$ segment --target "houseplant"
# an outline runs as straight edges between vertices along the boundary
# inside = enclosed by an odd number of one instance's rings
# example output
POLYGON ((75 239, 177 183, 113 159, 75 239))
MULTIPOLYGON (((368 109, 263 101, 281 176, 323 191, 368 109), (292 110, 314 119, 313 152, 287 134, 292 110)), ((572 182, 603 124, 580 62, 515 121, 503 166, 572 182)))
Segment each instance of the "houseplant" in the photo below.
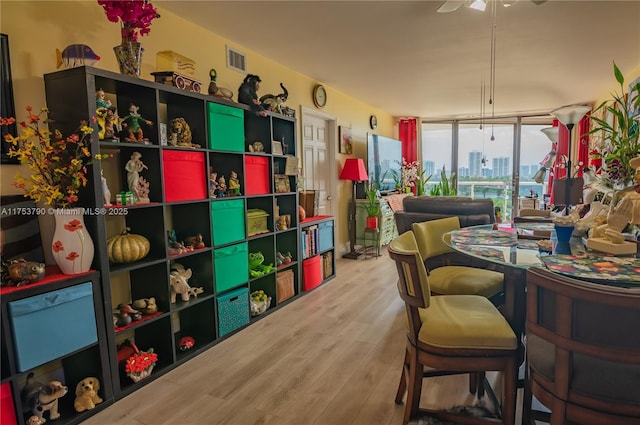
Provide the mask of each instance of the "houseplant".
POLYGON ((378 191, 379 185, 371 181, 368 181, 365 187, 365 193, 367 202, 364 206, 367 212, 366 224, 366 228, 370 229, 374 229, 378 228, 378 218, 381 212, 380 205, 378 201, 378 191))
POLYGON ((457 176, 454 171, 448 178, 445 171, 444 164, 440 174, 441 176, 441 181, 430 188, 429 196, 455 196, 457 193, 457 176))
MULTIPOLYGON (((88 271, 92 263, 94 251, 93 243, 84 224, 84 209, 72 208, 77 201, 79 192, 87 183, 87 168, 92 158, 89 150, 90 136, 94 130, 84 120, 76 132, 65 138, 58 129, 52 134, 46 125, 50 122, 47 108, 43 108, 36 115, 31 107, 27 106, 27 120, 19 123, 22 134, 15 137, 9 134, 5 137, 5 141, 10 144, 8 155, 16 158, 29 169, 30 175, 26 176, 18 172, 12 185, 24 191, 24 196, 51 208, 38 210, 55 217, 55 229, 51 246, 54 259, 64 274, 74 274, 88 271)), ((0 125, 9 125, 15 122, 15 118, 0 118, 0 125)))
POLYGON ((161 17, 151 2, 147 0, 98 0, 98 4, 103 7, 108 20, 115 23, 121 22, 121 31, 122 43, 114 47, 114 51, 119 64, 121 73, 130 76, 139 77, 142 59, 143 49, 138 41, 138 37, 149 34, 152 20, 161 17))
POLYGON ((591 119, 594 123, 588 134, 598 136, 591 152, 592 156, 601 159, 601 170, 598 188, 606 191, 623 190, 633 187, 634 168, 629 164, 632 159, 640 155, 639 131, 640 105, 640 80, 636 80, 629 89, 629 91, 625 93, 624 77, 614 61, 613 66, 614 75, 620 90, 611 94, 611 98, 604 101, 594 109, 591 119))

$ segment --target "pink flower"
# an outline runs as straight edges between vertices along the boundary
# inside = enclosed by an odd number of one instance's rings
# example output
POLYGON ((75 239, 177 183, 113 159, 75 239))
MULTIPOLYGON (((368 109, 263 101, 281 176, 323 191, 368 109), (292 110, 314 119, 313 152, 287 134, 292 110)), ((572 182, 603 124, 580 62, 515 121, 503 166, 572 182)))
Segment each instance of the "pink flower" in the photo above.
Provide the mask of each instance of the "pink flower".
POLYGON ((120 21, 122 26, 121 32, 123 41, 128 41, 137 42, 138 35, 143 36, 149 34, 152 20, 160 16, 154 6, 147 0, 98 0, 98 3, 104 8, 108 21, 116 23, 120 21))

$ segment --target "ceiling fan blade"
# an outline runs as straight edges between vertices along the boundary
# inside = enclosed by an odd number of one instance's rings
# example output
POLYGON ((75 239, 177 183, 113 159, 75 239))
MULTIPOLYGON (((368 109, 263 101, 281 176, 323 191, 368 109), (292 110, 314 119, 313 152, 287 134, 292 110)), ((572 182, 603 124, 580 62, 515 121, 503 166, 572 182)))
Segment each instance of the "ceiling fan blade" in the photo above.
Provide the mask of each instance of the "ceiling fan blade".
POLYGON ((446 0, 437 10, 437 12, 442 13, 447 13, 452 12, 458 9, 465 4, 465 0, 446 0))

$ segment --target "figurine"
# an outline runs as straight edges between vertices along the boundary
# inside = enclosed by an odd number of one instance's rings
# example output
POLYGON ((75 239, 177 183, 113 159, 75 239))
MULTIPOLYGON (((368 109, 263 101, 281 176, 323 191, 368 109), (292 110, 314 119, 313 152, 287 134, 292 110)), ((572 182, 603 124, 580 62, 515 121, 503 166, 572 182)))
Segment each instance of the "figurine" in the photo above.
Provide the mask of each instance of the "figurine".
POLYGON ((229 179, 228 192, 229 190, 229 196, 236 196, 240 195, 240 183, 236 172, 232 170, 229 179))
POLYGON ((180 294, 182 301, 187 302, 191 296, 197 297, 197 295, 203 293, 204 291, 203 287, 193 288, 188 284, 188 280, 192 277, 192 273, 191 269, 185 269, 180 263, 171 263, 171 271, 169 276, 171 288, 170 303, 175 304, 177 295, 180 294))
POLYGON ((151 298, 146 298, 135 300, 133 302, 133 306, 138 310, 144 315, 149 315, 157 313, 158 309, 155 297, 149 297, 151 298))
POLYGON ((279 230, 285 230, 289 228, 290 219, 290 215, 282 215, 278 217, 277 228, 279 230))
POLYGON ((119 327, 125 326, 129 324, 134 320, 140 320, 142 316, 141 312, 132 308, 130 304, 119 304, 116 308, 117 311, 113 314, 116 320, 116 326, 119 327))
POLYGON ((119 130, 119 118, 116 112, 115 106, 112 106, 106 109, 106 115, 104 119, 105 125, 104 140, 110 140, 118 142, 119 140, 116 134, 116 130, 119 130))
POLYGON ((195 341, 193 337, 189 336, 184 336, 186 337, 182 337, 179 341, 178 346, 181 351, 187 351, 191 349, 195 345, 195 341))
POLYGON ((139 114, 139 107, 131 103, 129 107, 129 114, 120 120, 123 124, 127 126, 127 130, 128 134, 125 138, 125 141, 132 142, 147 142, 150 140, 144 137, 142 128, 140 123, 144 123, 147 125, 152 125, 152 121, 146 119, 139 114))
POLYGON ((97 404, 101 403, 103 400, 99 397, 98 392, 100 388, 100 384, 98 379, 94 377, 86 377, 77 384, 75 393, 76 397, 74 403, 74 409, 78 412, 82 412, 86 410, 90 410, 95 408, 97 404))
POLYGON ((0 286, 14 286, 18 287, 41 280, 45 275, 45 263, 30 262, 23 258, 9 260, 8 262, 2 261, 1 277, 0 286))
POLYGON ((112 104, 110 100, 106 99, 105 93, 103 89, 101 88, 96 91, 96 109, 100 109, 102 108, 106 109, 112 106, 112 104))
POLYGON ((282 83, 280 83, 280 87, 283 89, 283 93, 277 95, 269 94, 264 95, 259 99, 261 103, 265 105, 266 109, 282 114, 284 114, 284 109, 287 108, 284 104, 288 98, 288 91, 282 83))
POLYGON ((129 190, 134 194, 134 203, 149 203, 148 192, 148 182, 138 174, 143 170, 148 168, 141 160, 141 153, 136 151, 132 153, 130 158, 125 167, 127 173, 127 182, 129 190))
POLYGON ((215 96, 218 90, 217 84, 216 82, 217 76, 217 72, 216 70, 212 68, 209 73, 210 78, 210 82, 208 87, 208 91, 209 95, 215 96))
POLYGON ((101 178, 102 186, 103 198, 104 206, 111 206, 112 204, 110 200, 111 198, 111 193, 107 184, 107 180, 106 179, 103 175, 103 169, 101 169, 101 178))
POLYGON ((238 102, 245 104, 250 106, 251 110, 264 117, 266 113, 265 109, 258 98, 257 93, 260 87, 261 80, 259 76, 252 74, 247 74, 247 75, 240 86, 238 92, 238 102))
POLYGON ((249 151, 251 152, 255 152, 259 153, 264 152, 264 146, 262 142, 258 141, 257 141, 252 144, 249 145, 249 151))
POLYGON ((226 189, 227 189, 225 177, 224 176, 220 176, 218 180, 217 190, 216 195, 217 197, 221 198, 226 196, 226 189))
POLYGON ((217 173, 213 172, 210 172, 209 183, 209 194, 210 198, 216 198, 218 184, 216 180, 217 180, 217 173))
POLYGON ((204 244, 202 235, 200 234, 195 235, 197 236, 190 236, 185 239, 185 246, 189 248, 196 249, 200 249, 205 248, 205 244, 204 244))
POLYGON ((178 241, 175 233, 175 229, 167 232, 168 240, 168 249, 169 255, 177 255, 185 253, 189 251, 189 250, 183 243, 178 241))
POLYGON ((59 381, 49 381, 46 385, 34 380, 34 373, 30 372, 27 377, 26 383, 24 387, 21 391, 21 397, 23 405, 23 411, 27 412, 30 411, 43 423, 46 421, 43 416, 45 412, 49 411, 49 420, 55 420, 61 417, 58 408, 58 399, 67 394, 68 388, 59 381))
POLYGON ((184 118, 175 118, 170 121, 170 129, 171 135, 169 139, 169 144, 172 146, 189 147, 198 148, 201 146, 192 143, 192 135, 190 127, 184 118))

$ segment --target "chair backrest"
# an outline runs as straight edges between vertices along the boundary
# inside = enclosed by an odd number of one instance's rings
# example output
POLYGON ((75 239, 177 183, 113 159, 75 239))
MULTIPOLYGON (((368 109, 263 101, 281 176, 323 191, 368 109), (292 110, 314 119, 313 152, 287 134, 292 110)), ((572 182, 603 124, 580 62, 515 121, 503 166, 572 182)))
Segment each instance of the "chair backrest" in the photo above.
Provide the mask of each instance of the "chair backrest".
POLYGON ((640 368, 640 289, 624 288, 575 280, 540 268, 530 268, 527 273, 527 338, 531 361, 535 362, 536 347, 530 346, 536 343, 546 348, 545 353, 554 358, 548 359, 551 391, 560 400, 579 400, 580 406, 600 411, 623 415, 640 415, 640 395, 638 391, 640 368), (616 369, 623 379, 611 378, 616 369), (621 398, 629 397, 625 400, 618 398, 617 393, 623 394, 621 398))
POLYGON ((413 343, 416 343, 417 334, 421 326, 421 322, 418 310, 420 308, 427 308, 430 303, 430 291, 427 273, 414 236, 412 232, 408 231, 399 236, 390 242, 388 249, 389 254, 396 264, 399 279, 397 283, 399 294, 405 303, 410 330, 410 337, 413 343))
POLYGON ((443 235, 448 232, 460 229, 460 222, 458 216, 449 217, 412 224, 412 230, 415 236, 420 254, 424 260, 440 255, 454 251, 443 241, 443 235))

